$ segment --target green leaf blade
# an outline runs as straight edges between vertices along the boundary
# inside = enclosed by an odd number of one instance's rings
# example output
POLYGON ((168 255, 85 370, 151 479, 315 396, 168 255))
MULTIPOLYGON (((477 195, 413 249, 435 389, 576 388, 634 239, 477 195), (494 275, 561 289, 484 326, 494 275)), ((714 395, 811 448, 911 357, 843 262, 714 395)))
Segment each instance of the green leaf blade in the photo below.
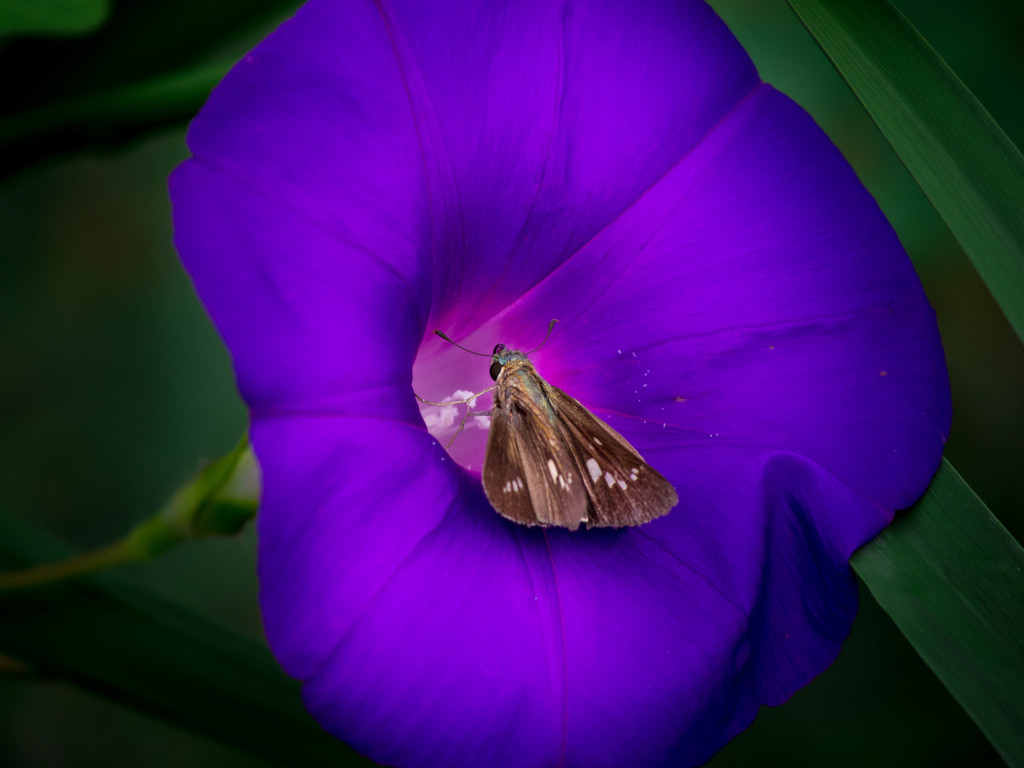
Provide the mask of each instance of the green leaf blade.
POLYGON ((1024 765, 1024 551, 946 460, 923 498, 874 540, 859 550, 850 561, 856 572, 926 662, 974 720, 999 753, 1010 765, 1024 765))
POLYGON ((1024 340, 1024 157, 968 89, 904 17, 885 0, 788 0, 789 4, 856 95, 964 249, 1020 339, 1024 340))

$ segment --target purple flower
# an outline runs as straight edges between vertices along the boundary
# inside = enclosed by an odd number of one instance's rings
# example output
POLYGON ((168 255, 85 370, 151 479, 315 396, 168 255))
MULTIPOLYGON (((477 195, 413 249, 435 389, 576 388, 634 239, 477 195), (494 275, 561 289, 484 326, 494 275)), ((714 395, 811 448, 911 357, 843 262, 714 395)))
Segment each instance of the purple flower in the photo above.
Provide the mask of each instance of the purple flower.
POLYGON ((702 1, 312 1, 235 67, 190 128, 191 158, 172 177, 177 243, 198 292, 232 352, 265 482, 259 534, 262 601, 269 644, 288 673, 305 681, 305 703, 324 727, 378 761, 405 766, 681 765, 701 762, 752 721, 760 704, 781 704, 833 661, 857 611, 848 557, 921 494, 937 466, 950 419, 948 384, 934 316, 897 238, 848 166, 806 113, 761 81, 740 46, 702 1), (535 347, 553 317, 562 321, 533 360, 543 378, 568 392, 621 432, 677 488, 681 504, 665 517, 634 529, 570 531, 519 527, 492 511, 479 482, 486 425, 472 423, 445 453, 453 413, 418 407, 413 392, 434 401, 490 386, 487 363, 430 335, 436 327, 473 349, 535 347))

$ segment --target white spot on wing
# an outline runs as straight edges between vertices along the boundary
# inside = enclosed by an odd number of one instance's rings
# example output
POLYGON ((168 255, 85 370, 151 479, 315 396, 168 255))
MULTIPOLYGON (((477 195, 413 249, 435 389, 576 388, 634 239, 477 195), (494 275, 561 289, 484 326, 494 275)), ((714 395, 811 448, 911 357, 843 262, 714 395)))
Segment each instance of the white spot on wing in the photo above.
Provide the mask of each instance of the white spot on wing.
POLYGON ((605 471, 604 478, 609 488, 615 483, 614 477, 609 473, 605 471))
POLYGON ((586 466, 594 483, 601 477, 601 470, 597 462, 594 458, 588 458, 586 462, 586 466))
POLYGON ((552 481, 556 480, 558 476, 558 470, 556 465, 553 459, 549 458, 547 464, 549 471, 551 475, 552 481))

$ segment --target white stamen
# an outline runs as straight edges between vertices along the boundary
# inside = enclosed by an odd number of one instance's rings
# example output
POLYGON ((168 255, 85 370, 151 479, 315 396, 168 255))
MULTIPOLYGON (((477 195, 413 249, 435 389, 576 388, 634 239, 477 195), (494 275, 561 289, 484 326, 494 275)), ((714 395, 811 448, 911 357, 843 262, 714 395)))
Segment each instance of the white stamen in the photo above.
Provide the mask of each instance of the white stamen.
POLYGON ((466 404, 470 407, 475 407, 477 399, 474 395, 477 394, 472 391, 459 389, 455 391, 449 400, 465 400, 469 398, 466 404))
POLYGON ((458 415, 458 406, 453 405, 449 406, 437 407, 424 413, 424 421, 429 431, 436 429, 442 431, 448 429, 454 425, 458 415))

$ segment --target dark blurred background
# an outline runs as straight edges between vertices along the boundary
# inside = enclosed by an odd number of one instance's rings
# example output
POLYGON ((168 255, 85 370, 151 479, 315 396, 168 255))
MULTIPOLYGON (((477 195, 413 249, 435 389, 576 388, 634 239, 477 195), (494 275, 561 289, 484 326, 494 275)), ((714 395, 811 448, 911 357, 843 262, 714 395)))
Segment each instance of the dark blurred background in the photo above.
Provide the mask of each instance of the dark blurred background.
MULTIPOLYGON (((185 157, 184 123, 148 134, 115 151, 92 151, 37 163, 0 179, 0 511, 20 515, 83 550, 105 544, 157 509, 204 461, 229 450, 245 426, 245 412, 234 390, 229 358, 196 300, 174 254, 165 184, 168 173, 185 157)), ((955 416, 946 455, 1019 540, 1024 536, 1024 351, 950 234, 858 104, 782 0, 713 0, 713 6, 746 46, 765 79, 800 102, 828 132, 882 206, 912 257, 939 318, 952 381, 955 416)), ((763 710, 756 723, 718 755, 711 765, 945 766, 1002 764, 991 748, 865 590, 861 612, 843 652, 833 667, 783 707, 763 710)), ((234 59, 290 12, 297 2, 221 0, 214 11, 195 0, 120 1, 103 30, 77 39, 0 41, 2 112, 195 64, 234 59)), ((0 766, 243 766, 264 762, 62 682, 0 679, 0 766)), ((997 0, 901 0, 896 3, 973 91, 1019 147, 1024 139, 1024 6, 997 0)), ((153 563, 120 569, 125 578, 253 637, 259 637, 253 530, 236 538, 200 541, 171 551, 153 563)))

